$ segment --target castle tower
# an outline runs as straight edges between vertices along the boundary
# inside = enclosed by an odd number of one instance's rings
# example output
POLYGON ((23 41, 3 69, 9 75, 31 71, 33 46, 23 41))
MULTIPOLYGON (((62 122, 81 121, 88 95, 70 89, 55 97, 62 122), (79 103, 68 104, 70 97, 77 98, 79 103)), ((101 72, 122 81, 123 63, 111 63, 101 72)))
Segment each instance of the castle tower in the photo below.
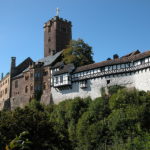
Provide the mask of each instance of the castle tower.
POLYGON ((72 29, 71 31, 72 26, 71 22, 63 19, 58 16, 58 13, 57 16, 56 16, 44 24, 44 57, 46 57, 50 55, 53 55, 58 52, 64 49, 65 47, 66 49, 66 45, 68 45, 70 40, 72 39, 72 29))

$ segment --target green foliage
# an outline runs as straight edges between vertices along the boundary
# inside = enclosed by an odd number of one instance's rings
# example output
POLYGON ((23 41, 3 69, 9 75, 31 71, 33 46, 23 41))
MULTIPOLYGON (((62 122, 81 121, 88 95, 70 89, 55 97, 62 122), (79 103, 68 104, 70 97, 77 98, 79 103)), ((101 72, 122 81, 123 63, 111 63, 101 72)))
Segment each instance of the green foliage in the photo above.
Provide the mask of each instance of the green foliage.
POLYGON ((73 63, 76 67, 89 64, 94 63, 93 59, 93 55, 92 48, 81 39, 77 39, 79 40, 74 40, 70 41, 70 43, 66 49, 64 50, 63 55, 63 61, 66 63, 64 64, 68 64, 73 63))
POLYGON ((108 133, 107 123, 105 119, 105 117, 109 114, 109 110, 107 106, 107 103, 101 98, 97 98, 96 100, 91 103, 88 109, 82 116, 79 120, 77 127, 78 146, 78 149, 96 149, 106 140, 105 137, 106 136, 107 136, 109 132, 108 133))
POLYGON ((124 88, 124 87, 119 85, 116 85, 108 87, 108 91, 110 95, 114 95, 112 94, 117 93, 117 91, 124 88))
POLYGON ((108 96, 105 95, 96 99, 92 101, 90 97, 83 99, 78 97, 74 99, 70 99, 62 102, 57 105, 51 105, 45 106, 40 104, 39 101, 32 100, 29 105, 22 109, 18 108, 12 111, 0 111, 0 149, 13 150, 29 149, 36 150, 43 150, 47 149, 58 150, 92 150, 90 149, 99 150, 149 150, 150 148, 150 92, 139 91, 135 89, 129 89, 121 88, 116 86, 109 89, 111 94, 108 96))
POLYGON ((29 132, 27 131, 23 131, 25 132, 20 133, 20 135, 15 138, 15 139, 11 141, 8 147, 9 150, 30 150, 31 148, 32 143, 33 142, 29 141, 28 136, 29 136, 29 132))

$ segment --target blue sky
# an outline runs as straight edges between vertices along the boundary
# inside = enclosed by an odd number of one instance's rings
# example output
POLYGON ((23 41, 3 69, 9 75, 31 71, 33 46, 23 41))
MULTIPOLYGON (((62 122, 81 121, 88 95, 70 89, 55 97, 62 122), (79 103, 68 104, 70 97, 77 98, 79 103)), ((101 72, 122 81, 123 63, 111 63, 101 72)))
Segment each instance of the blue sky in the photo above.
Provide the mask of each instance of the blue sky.
POLYGON ((43 24, 50 19, 56 14, 56 8, 59 7, 60 9, 60 16, 71 21, 73 25, 72 31, 73 35, 73 39, 81 38, 88 44, 93 47, 94 56, 94 60, 97 62, 104 60, 116 53, 117 53, 121 56, 139 48, 142 52, 150 49, 150 0, 0 0, 0 68, 0 73, 2 72, 6 73, 9 72, 10 64, 10 59, 13 55, 17 57, 17 65, 26 58, 30 56, 33 60, 37 60, 43 57, 44 46, 43 24))

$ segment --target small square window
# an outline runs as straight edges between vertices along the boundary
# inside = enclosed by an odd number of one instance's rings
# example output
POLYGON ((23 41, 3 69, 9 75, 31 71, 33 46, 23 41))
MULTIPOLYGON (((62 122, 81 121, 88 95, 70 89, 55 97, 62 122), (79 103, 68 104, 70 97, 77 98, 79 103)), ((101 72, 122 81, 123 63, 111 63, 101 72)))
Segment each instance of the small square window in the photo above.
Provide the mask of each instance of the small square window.
POLYGON ((110 80, 107 80, 107 85, 110 84, 110 80))

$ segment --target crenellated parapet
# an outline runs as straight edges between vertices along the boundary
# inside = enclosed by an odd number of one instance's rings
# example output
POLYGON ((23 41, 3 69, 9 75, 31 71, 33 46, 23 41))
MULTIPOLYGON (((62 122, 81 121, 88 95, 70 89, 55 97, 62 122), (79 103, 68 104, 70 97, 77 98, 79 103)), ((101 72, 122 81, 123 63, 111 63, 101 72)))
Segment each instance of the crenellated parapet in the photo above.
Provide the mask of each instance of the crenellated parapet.
POLYGON ((43 28, 50 27, 51 27, 54 22, 58 22, 68 25, 72 26, 72 22, 67 20, 67 19, 60 18, 59 16, 56 16, 54 17, 50 20, 45 23, 43 27, 43 28))

